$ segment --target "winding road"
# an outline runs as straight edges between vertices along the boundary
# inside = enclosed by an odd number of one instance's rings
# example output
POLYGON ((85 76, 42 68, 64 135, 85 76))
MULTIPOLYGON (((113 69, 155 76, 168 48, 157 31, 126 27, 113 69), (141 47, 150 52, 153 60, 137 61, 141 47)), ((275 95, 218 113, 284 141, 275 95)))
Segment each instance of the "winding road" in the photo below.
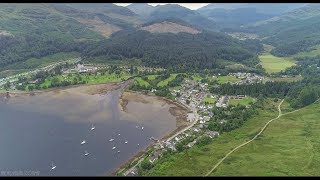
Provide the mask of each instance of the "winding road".
POLYGON ((301 109, 299 109, 289 112, 282 114, 281 110, 281 106, 284 101, 284 99, 279 103, 278 107, 278 111, 279 113, 277 117, 272 119, 268 121, 258 134, 255 136, 250 140, 236 147, 227 154, 212 168, 205 176, 209 176, 225 159, 231 154, 238 149, 248 144, 257 138, 266 128, 271 122, 280 118, 281 116, 289 114, 300 110, 301 109))

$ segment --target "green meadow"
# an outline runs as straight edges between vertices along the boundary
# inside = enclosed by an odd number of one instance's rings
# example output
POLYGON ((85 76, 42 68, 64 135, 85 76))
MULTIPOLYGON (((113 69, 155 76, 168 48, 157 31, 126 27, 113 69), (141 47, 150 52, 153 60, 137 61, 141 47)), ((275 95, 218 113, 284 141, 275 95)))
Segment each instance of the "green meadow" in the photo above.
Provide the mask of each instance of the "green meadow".
POLYGON ((275 176, 320 176, 320 143, 319 139, 320 135, 320 123, 319 119, 320 113, 320 103, 316 101, 316 103, 290 114, 285 115, 271 123, 258 139, 247 145, 241 148, 229 156, 211 175, 231 175, 275 176))
POLYGON ((285 70, 285 69, 295 65, 295 64, 294 60, 290 58, 286 58, 278 57, 272 55, 268 53, 264 54, 259 56, 260 62, 260 63, 264 69, 265 69, 267 73, 271 73, 280 72, 281 70, 285 70))

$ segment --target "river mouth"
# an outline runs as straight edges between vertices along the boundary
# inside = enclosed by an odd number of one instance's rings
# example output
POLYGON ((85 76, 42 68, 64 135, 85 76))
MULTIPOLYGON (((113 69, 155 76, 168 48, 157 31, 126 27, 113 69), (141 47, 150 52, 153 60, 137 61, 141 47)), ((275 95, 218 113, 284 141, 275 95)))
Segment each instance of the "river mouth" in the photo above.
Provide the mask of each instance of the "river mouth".
MULTIPOLYGON (((14 95, 5 103, 0 103, 0 112, 1 116, 0 127, 0 170, 9 172, 20 171, 34 171, 45 176, 100 176, 109 174, 136 154, 153 142, 149 137, 161 138, 177 128, 176 117, 169 112, 175 106, 155 97, 150 97, 139 94, 136 100, 128 98, 128 102, 126 106, 126 111, 122 111, 119 101, 121 93, 118 86, 109 84, 78 87, 52 91, 36 94, 32 96, 24 95, 14 95), (52 164, 57 167, 51 171, 52 164), (141 99, 148 100, 142 103, 141 99), (80 144, 85 140, 86 144, 80 144), (86 151, 89 155, 85 156, 86 151), (90 129, 95 126, 94 130, 90 129)), ((135 97, 134 92, 130 96, 135 97)))

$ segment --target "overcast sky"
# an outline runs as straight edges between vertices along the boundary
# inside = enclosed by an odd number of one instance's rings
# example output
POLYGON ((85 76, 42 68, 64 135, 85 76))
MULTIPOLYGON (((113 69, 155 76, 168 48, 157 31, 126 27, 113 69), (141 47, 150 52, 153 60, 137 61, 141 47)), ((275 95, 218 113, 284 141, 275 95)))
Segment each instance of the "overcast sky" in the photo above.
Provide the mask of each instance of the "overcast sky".
MULTIPOLYGON (((179 5, 190 9, 193 10, 200 8, 209 4, 210 3, 147 3, 150 5, 154 6, 158 5, 171 4, 179 4, 179 5)), ((132 3, 113 3, 119 6, 126 6, 132 3)))

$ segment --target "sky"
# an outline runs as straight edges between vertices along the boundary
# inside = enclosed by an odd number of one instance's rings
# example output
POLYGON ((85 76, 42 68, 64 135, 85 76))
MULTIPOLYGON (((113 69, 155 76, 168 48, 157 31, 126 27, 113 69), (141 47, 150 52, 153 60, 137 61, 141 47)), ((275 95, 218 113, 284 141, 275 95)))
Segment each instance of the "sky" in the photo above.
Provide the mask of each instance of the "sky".
MULTIPOLYGON (((177 4, 184 7, 188 8, 192 10, 195 10, 204 6, 208 5, 210 3, 148 3, 149 5, 154 6, 158 5, 173 4, 177 4)), ((126 6, 132 3, 113 3, 119 6, 126 6)))

